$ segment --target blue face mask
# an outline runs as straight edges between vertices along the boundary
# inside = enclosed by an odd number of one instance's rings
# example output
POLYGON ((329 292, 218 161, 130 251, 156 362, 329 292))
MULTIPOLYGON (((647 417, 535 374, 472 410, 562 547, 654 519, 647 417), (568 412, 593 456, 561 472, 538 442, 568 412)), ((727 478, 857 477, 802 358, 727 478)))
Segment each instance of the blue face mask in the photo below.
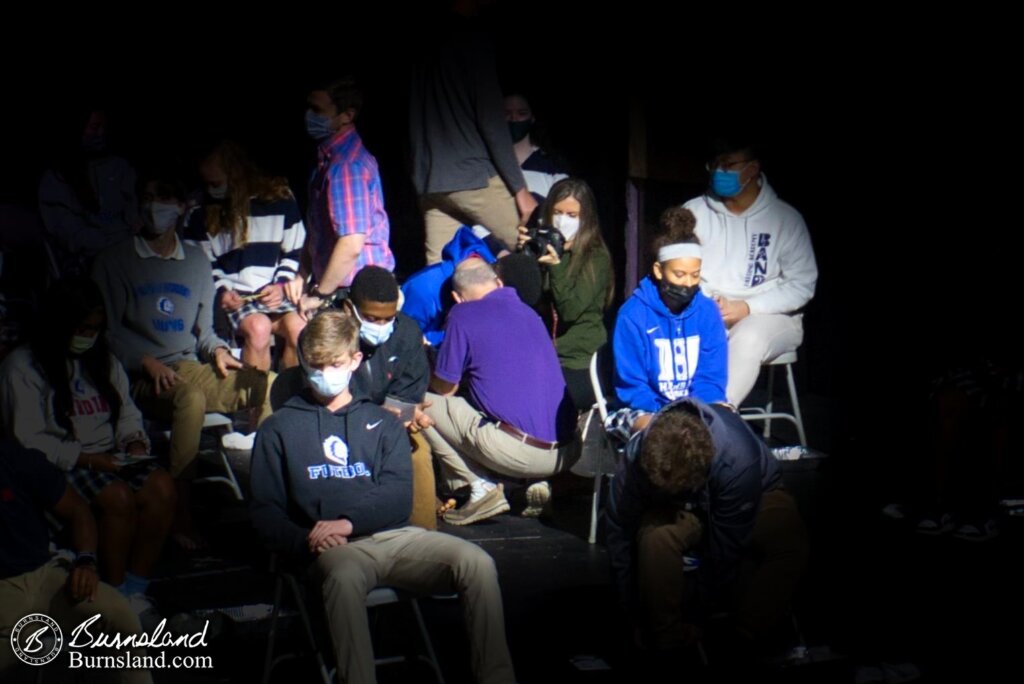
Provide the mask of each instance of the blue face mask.
POLYGON ((740 179, 741 173, 746 169, 750 161, 739 170, 729 171, 721 169, 715 169, 712 174, 711 183, 712 190, 715 195, 724 198, 731 198, 737 196, 746 186, 750 181, 741 184, 740 179))
POLYGON ((388 340, 393 333, 395 322, 393 320, 385 324, 378 324, 366 322, 361 323, 360 332, 360 336, 364 341, 373 346, 379 346, 388 340))
POLYGON ((388 340, 394 332, 395 320, 392 320, 384 324, 367 322, 363 320, 353 305, 353 309, 356 318, 360 323, 360 338, 368 344, 372 346, 379 346, 388 340))
POLYGON ((330 123, 331 119, 328 116, 316 113, 311 110, 307 110, 305 120, 306 130, 310 137, 319 142, 332 136, 335 132, 332 128, 330 123))
POLYGON ((352 374, 350 370, 330 367, 324 370, 315 369, 307 371, 307 378, 314 391, 321 396, 328 398, 332 398, 341 394, 348 388, 352 374))

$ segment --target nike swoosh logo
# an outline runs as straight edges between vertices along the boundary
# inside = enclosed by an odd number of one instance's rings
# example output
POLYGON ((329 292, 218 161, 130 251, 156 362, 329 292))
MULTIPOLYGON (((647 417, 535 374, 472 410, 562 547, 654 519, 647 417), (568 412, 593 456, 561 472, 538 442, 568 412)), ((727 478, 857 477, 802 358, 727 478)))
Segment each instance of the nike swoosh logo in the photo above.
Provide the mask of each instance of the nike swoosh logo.
POLYGON ((387 360, 390 362, 391 362, 395 361, 398 357, 399 356, 392 356, 387 360))
POLYGON ((646 332, 649 334, 650 334, 657 331, 658 330, 658 326, 654 326, 656 327, 648 328, 646 332))
POLYGON ((366 429, 369 430, 373 430, 383 422, 383 420, 378 420, 377 422, 370 424, 372 423, 367 423, 366 425, 366 429))

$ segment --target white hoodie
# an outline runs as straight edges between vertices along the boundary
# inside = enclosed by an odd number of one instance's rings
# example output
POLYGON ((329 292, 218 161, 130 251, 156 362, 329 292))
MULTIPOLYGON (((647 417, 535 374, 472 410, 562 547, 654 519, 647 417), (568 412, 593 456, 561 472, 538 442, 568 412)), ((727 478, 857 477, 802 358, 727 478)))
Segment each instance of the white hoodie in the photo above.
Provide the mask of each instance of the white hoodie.
POLYGON ((812 246, 805 222, 799 212, 778 197, 762 173, 760 178, 761 190, 754 203, 739 215, 729 212, 723 203, 707 194, 693 199, 683 204, 696 216, 696 233, 703 247, 703 261, 701 271, 702 289, 708 296, 717 295, 746 301, 752 314, 773 314, 793 312, 806 304, 813 296, 818 273, 812 246))

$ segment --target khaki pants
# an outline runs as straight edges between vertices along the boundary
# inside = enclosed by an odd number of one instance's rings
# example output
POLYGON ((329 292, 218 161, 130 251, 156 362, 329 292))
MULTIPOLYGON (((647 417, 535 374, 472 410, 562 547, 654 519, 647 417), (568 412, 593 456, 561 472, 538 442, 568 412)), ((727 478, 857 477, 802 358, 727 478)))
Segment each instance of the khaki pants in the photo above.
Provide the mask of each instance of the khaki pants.
MULTIPOLYGON (((735 593, 736 628, 740 635, 749 638, 762 638, 785 617, 792 596, 806 564, 808 552, 805 528, 791 496, 781 488, 763 494, 749 549, 741 565, 735 593)), ((643 627, 655 648, 670 648, 686 640, 685 619, 682 613, 684 592, 683 555, 697 544, 703 533, 699 520, 691 513, 678 510, 655 510, 645 515, 637 535, 637 578, 643 627)))
POLYGON ((493 479, 495 474, 514 478, 543 479, 572 466, 579 454, 579 445, 576 440, 557 449, 545 449, 529 445, 500 429, 461 397, 437 395, 428 392, 426 400, 433 403, 425 411, 436 425, 422 432, 442 467, 442 476, 452 490, 480 479, 493 479))
POLYGON ((204 364, 194 361, 180 361, 170 366, 182 378, 174 386, 157 396, 152 381, 147 378, 138 379, 132 386, 132 397, 144 413, 171 422, 170 469, 173 477, 179 477, 197 456, 204 417, 207 412, 232 412, 247 408, 260 408, 257 425, 271 414, 269 389, 275 378, 275 374, 250 369, 229 371, 226 378, 219 377, 211 364, 204 364))
MULTIPOLYGON (((41 613, 53 618, 60 626, 64 639, 61 655, 46 668, 61 669, 65 674, 68 668, 67 643, 72 640, 72 629, 98 613, 103 617, 90 630, 94 635, 101 631, 109 635, 120 634, 124 636, 141 633, 141 625, 125 599, 115 588, 103 583, 98 584, 96 600, 73 603, 64 589, 69 574, 62 561, 55 559, 38 569, 13 577, 0 580, 0 679, 4 679, 8 669, 19 662, 10 645, 11 632, 17 621, 28 614, 41 613)), ((101 671, 110 675, 106 680, 133 684, 151 684, 152 680, 149 671, 108 669, 101 671)), ((81 652, 88 655, 117 655, 101 649, 85 649, 81 652)), ((132 655, 146 655, 145 649, 133 649, 132 655)))
POLYGON ((422 434, 416 433, 410 435, 410 441, 412 445, 412 467, 413 505, 409 521, 411 525, 434 531, 437 527, 436 498, 436 489, 431 450, 422 434))
POLYGON ((461 225, 483 225, 512 250, 516 246, 520 219, 514 198, 501 178, 497 175, 490 178, 486 187, 477 189, 444 193, 423 194, 421 200, 426 232, 426 261, 428 265, 439 262, 443 248, 450 241, 461 225))
POLYGON ((493 559, 478 546, 453 536, 410 527, 381 533, 330 549, 317 557, 316 568, 322 581, 322 594, 337 663, 339 679, 349 684, 375 683, 375 669, 365 599, 370 590, 378 586, 387 586, 425 594, 458 592, 469 639, 474 680, 482 684, 514 683, 513 668, 506 641, 502 600, 493 559))

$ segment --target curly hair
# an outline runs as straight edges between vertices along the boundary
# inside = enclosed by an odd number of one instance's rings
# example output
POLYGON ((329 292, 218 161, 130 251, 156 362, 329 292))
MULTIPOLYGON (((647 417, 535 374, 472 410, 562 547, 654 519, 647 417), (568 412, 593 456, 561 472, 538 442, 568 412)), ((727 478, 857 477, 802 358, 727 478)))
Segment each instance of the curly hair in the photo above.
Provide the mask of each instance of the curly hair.
POLYGON ((709 431, 699 416, 684 408, 659 413, 647 428, 641 449, 640 464, 654 486, 671 494, 697 490, 705 484, 714 454, 714 447, 709 431))
POLYGON ((231 230, 237 247, 244 245, 247 239, 248 223, 252 201, 269 202, 294 197, 285 178, 265 176, 250 159, 244 149, 235 142, 226 140, 218 143, 204 160, 202 164, 218 163, 227 178, 228 193, 223 204, 210 204, 205 207, 207 232, 212 236, 231 230))
POLYGON ((664 210, 660 216, 658 229, 650 246, 651 255, 656 260, 659 250, 663 247, 673 244, 686 243, 701 244, 695 233, 696 219, 692 212, 686 208, 675 206, 664 210))

